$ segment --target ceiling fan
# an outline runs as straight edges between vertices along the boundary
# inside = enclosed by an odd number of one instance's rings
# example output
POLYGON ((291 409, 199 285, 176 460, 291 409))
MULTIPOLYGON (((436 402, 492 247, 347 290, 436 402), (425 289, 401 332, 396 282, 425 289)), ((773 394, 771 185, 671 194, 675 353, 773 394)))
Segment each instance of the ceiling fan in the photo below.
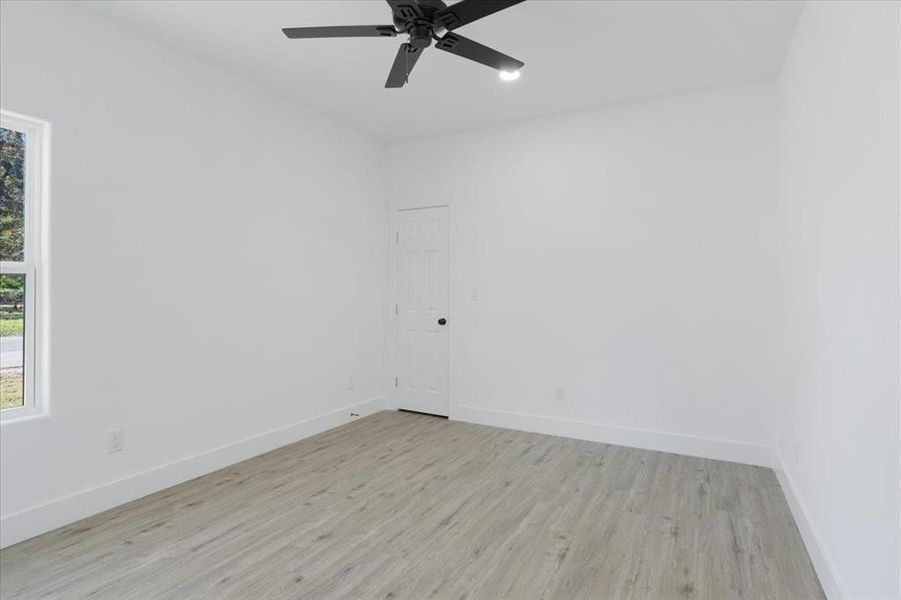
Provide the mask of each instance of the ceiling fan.
POLYGON ((472 40, 451 32, 460 27, 524 1, 520 0, 464 0, 449 6, 442 0, 386 0, 392 10, 394 25, 371 25, 286 28, 282 30, 289 39, 347 37, 395 37, 399 34, 408 34, 409 41, 401 44, 385 84, 385 88, 402 88, 407 82, 410 74, 423 50, 431 45, 434 39, 436 48, 482 64, 500 71, 503 79, 515 79, 524 63, 472 40))

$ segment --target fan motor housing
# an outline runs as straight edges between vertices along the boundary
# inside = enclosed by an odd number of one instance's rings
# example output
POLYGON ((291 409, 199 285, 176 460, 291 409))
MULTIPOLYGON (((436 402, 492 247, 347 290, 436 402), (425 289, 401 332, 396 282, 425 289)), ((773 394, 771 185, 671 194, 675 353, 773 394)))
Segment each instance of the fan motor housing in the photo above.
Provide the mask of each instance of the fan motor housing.
POLYGON ((433 32, 432 28, 424 25, 415 25, 408 30, 410 38, 409 42, 413 47, 420 48, 426 48, 431 45, 433 32))

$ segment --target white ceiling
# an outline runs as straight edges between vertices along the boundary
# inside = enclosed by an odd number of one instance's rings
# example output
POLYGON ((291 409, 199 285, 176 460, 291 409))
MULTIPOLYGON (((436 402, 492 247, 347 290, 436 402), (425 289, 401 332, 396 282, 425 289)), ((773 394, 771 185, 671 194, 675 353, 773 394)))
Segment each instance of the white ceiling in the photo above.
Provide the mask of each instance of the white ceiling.
POLYGON ((317 111, 386 140, 398 140, 690 92, 771 79, 777 75, 802 6, 799 1, 693 1, 529 0, 456 31, 526 62, 522 77, 514 83, 501 82, 493 70, 431 48, 421 57, 405 89, 382 88, 401 38, 370 38, 287 40, 280 31, 282 27, 391 23, 390 10, 383 0, 283 1, 183 1, 135 0, 120 2, 86 1, 90 9, 135 26, 177 47, 263 85, 281 91, 317 111))

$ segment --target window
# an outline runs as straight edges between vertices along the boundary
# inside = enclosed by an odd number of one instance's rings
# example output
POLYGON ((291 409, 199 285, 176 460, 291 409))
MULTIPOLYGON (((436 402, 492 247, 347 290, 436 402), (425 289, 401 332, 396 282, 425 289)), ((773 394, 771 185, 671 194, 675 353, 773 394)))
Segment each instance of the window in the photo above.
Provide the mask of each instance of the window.
POLYGON ((38 351, 41 311, 41 223, 46 187, 46 160, 48 123, 0 110, 0 415, 3 419, 36 413, 42 408, 38 387, 39 355, 38 351))

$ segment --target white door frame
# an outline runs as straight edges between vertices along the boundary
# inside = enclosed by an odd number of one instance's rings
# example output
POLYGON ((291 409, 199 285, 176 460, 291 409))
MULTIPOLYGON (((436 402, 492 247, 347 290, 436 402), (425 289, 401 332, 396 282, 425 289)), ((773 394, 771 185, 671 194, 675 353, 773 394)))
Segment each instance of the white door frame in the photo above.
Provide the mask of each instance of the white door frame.
POLYGON ((451 381, 451 367, 450 352, 453 326, 451 300, 450 277, 452 258, 452 237, 450 229, 451 209, 449 204, 430 204, 419 206, 400 205, 390 207, 389 258, 388 304, 387 308, 388 316, 388 360, 386 377, 387 399, 386 406, 387 410, 397 410, 399 405, 397 382, 399 362, 398 316, 395 309, 399 302, 399 264, 398 241, 400 218, 400 213, 415 210, 434 208, 446 208, 448 223, 448 311, 447 318, 450 325, 447 332, 448 338, 448 420, 456 420, 456 408, 451 381))

